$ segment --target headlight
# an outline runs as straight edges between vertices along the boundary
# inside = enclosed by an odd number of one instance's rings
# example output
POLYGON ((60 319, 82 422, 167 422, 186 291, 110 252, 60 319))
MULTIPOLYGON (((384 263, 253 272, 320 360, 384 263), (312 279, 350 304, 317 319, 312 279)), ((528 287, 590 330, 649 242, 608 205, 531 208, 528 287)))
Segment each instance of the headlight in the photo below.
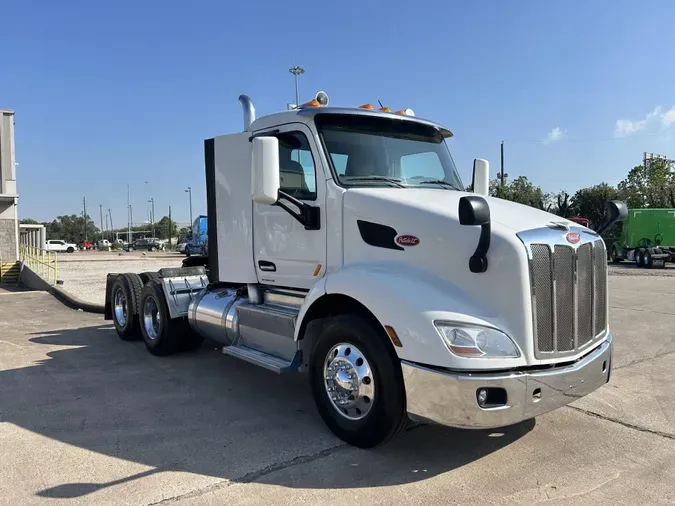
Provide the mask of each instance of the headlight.
POLYGON ((504 333, 493 328, 449 323, 451 322, 433 322, 449 350, 457 356, 471 358, 516 358, 520 356, 519 350, 510 338, 504 333))

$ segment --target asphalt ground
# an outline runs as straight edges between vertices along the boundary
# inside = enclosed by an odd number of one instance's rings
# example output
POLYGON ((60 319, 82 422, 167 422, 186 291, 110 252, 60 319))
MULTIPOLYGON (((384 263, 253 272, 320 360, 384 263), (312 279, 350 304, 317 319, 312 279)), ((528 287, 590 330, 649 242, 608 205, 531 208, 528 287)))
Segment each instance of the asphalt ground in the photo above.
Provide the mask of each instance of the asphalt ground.
POLYGON ((517 425, 495 431, 469 431, 417 425, 387 445, 368 451, 346 446, 326 429, 314 407, 305 376, 280 376, 224 355, 207 343, 195 353, 157 359, 146 352, 142 343, 124 343, 100 316, 68 309, 47 293, 0 290, 0 505, 52 504, 212 505, 302 504, 534 504, 675 504, 675 400, 671 392, 675 373, 675 288, 669 277, 639 277, 610 275, 610 322, 615 339, 614 370, 609 384, 570 406, 517 425))

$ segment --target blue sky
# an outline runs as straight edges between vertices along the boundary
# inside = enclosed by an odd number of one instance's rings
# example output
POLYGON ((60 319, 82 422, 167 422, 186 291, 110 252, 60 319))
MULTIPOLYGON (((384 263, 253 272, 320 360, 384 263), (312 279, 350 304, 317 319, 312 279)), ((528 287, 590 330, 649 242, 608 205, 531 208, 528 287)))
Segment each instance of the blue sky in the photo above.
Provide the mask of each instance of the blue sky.
POLYGON ((472 158, 489 158, 493 175, 499 168, 499 142, 505 140, 506 170, 510 176, 525 175, 548 191, 570 190, 604 181, 616 184, 647 150, 675 157, 675 75, 672 57, 675 52, 675 3, 669 0, 568 2, 502 1, 464 2, 299 1, 289 2, 146 1, 25 1, 4 3, 2 10, 2 57, 0 61, 0 107, 16 110, 16 153, 20 216, 43 220, 80 211, 83 195, 97 223, 99 204, 111 209, 115 225, 126 223, 126 187, 131 184, 135 220, 146 219, 146 201, 153 196, 158 218, 172 205, 174 219, 188 221, 187 185, 193 187, 194 215, 206 211, 202 139, 239 130, 242 122, 237 96, 245 92, 252 97, 259 115, 280 110, 294 98, 293 80, 287 69, 294 63, 307 68, 300 82, 301 100, 309 100, 318 89, 326 90, 335 106, 380 101, 395 108, 413 108, 417 115, 444 123, 456 134, 450 145, 463 179, 469 182, 472 158))

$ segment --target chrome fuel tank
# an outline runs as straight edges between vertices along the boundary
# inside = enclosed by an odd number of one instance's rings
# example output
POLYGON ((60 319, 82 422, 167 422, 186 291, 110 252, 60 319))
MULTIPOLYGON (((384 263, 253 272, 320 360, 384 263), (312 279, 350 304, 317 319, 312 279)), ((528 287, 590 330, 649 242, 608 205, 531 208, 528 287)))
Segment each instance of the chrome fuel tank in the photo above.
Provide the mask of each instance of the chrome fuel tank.
POLYGON ((188 320, 193 330, 205 337, 227 346, 236 342, 239 336, 239 321, 237 307, 241 304, 248 302, 248 297, 242 295, 237 289, 228 288, 203 289, 190 303, 188 309, 188 320))

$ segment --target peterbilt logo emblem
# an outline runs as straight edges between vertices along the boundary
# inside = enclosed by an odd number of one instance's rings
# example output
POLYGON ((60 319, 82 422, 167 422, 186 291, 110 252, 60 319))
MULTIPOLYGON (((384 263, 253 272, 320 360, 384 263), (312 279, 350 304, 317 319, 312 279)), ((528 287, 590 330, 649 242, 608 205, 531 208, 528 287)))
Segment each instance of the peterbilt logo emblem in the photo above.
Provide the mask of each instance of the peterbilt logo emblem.
POLYGON ((575 232, 571 232, 566 235, 566 239, 569 243, 573 244, 577 244, 580 240, 581 239, 580 234, 579 234, 575 232))
POLYGON ((397 237, 396 236, 395 242, 400 245, 403 246, 415 246, 419 244, 420 240, 416 236, 410 235, 401 235, 397 237))

